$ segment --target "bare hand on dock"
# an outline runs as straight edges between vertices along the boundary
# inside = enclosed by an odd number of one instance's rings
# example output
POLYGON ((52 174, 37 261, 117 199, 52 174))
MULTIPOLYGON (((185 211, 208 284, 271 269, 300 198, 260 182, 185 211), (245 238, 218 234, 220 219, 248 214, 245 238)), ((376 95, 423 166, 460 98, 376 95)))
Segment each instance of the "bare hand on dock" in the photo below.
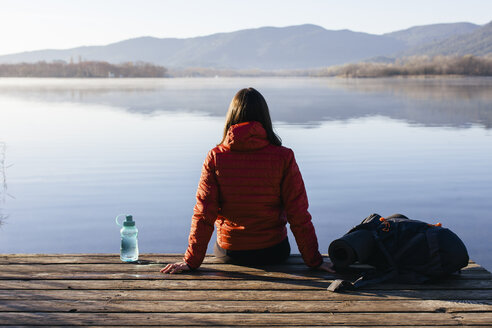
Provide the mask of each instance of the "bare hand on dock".
POLYGON ((181 272, 190 270, 190 269, 186 262, 179 262, 175 263, 171 263, 166 266, 162 269, 159 271, 162 273, 167 273, 172 274, 177 273, 181 273, 181 272))
POLYGON ((326 271, 330 273, 336 273, 336 272, 333 268, 333 264, 329 262, 324 262, 319 266, 316 268, 319 270, 326 271))

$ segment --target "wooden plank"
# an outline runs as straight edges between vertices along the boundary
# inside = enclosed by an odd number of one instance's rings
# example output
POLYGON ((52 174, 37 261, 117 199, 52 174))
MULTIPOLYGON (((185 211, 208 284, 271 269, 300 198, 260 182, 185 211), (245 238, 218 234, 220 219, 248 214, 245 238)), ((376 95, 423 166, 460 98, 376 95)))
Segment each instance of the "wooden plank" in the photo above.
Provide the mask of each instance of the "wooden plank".
POLYGON ((492 291, 487 290, 381 290, 334 293, 323 290, 278 290, 274 291, 268 290, 224 290, 212 293, 208 290, 195 290, 191 292, 187 290, 174 290, 167 292, 160 290, 70 290, 65 289, 59 290, 38 290, 0 290, 0 300, 97 300, 101 301, 118 300, 179 301, 236 301, 240 300, 247 301, 266 301, 289 300, 293 301, 346 300, 390 300, 394 301, 407 300, 441 300, 462 301, 471 303, 492 300, 492 291))
MULTIPOLYGON (((20 264, 0 265, 0 279, 23 279, 27 277, 31 279, 81 279, 85 278, 90 279, 162 279, 163 275, 158 272, 164 266, 155 264, 149 265, 96 264, 60 264, 20 264)), ((254 267, 248 267, 226 264, 206 264, 196 271, 180 274, 181 279, 212 279, 216 278, 223 279, 247 279, 260 277, 271 278, 293 278, 302 279, 321 278, 336 279, 338 276, 323 271, 310 269, 303 265, 293 265, 254 267)), ((463 270, 461 274, 453 274, 448 277, 452 279, 492 279, 492 275, 484 270, 463 270)), ((355 279, 357 275, 344 275, 344 279, 355 279)), ((167 275, 165 279, 174 279, 177 275, 167 275)))
MULTIPOLYGON (((0 253, 0 256, 17 257, 29 258, 30 257, 34 258, 51 257, 78 257, 82 258, 91 257, 118 257, 119 259, 120 253, 0 253)), ((172 257, 183 256, 183 253, 140 253, 139 256, 142 257, 148 256, 157 257, 172 257)), ((214 257, 214 254, 206 254, 205 257, 214 257)), ((292 257, 300 257, 300 254, 291 254, 292 257)), ((321 254, 324 256, 328 256, 328 254, 321 254)))
MULTIPOLYGON (((271 280, 285 279, 306 280, 333 279, 338 278, 335 275, 324 272, 308 272, 305 274, 297 273, 270 272, 266 271, 253 273, 243 272, 213 271, 204 271, 189 273, 174 274, 170 275, 161 273, 157 270, 152 272, 138 271, 125 273, 97 272, 99 271, 89 272, 78 271, 72 272, 68 269, 67 272, 34 272, 30 273, 8 272, 0 272, 0 279, 16 280, 57 279, 78 279, 80 280, 85 279, 90 280, 97 279, 101 280, 112 279, 157 280, 250 280, 254 279, 271 280)), ((471 276, 471 278, 477 278, 477 276, 471 276)), ((484 278, 479 276, 479 279, 484 278)))
MULTIPOLYGON (((54 263, 77 264, 105 264, 109 263, 118 264, 126 264, 120 260, 120 254, 0 254, 0 264, 49 264, 54 263)), ((183 260, 183 254, 144 254, 139 256, 139 260, 143 262, 160 263, 164 264, 177 262, 183 260)), ((292 254, 286 262, 288 264, 304 264, 301 256, 297 254, 292 254)), ((215 256, 209 254, 204 258, 204 263, 221 263, 215 256)), ((326 255, 325 259, 329 259, 326 255)))
POLYGON ((274 289, 272 290, 304 289, 308 290, 315 289, 325 289, 331 281, 327 280, 302 281, 290 280, 265 281, 251 280, 244 281, 240 280, 221 281, 219 285, 218 280, 173 280, 169 279, 153 280, 59 280, 29 280, 0 280, 0 289, 121 289, 126 290, 139 289, 156 290, 154 289, 165 290, 181 289, 194 290, 216 290, 231 289, 238 290, 245 289, 249 290, 254 289, 274 289))
MULTIPOLYGON (((207 272, 192 275, 186 274, 181 274, 165 275, 158 272, 154 273, 105 273, 101 272, 59 273, 34 273, 30 275, 22 275, 15 273, 7 273, 0 274, 0 280, 77 280, 165 280, 212 280, 216 281, 231 280, 260 280, 270 281, 290 279, 295 280, 315 280, 323 279, 322 277, 298 276, 290 274, 278 273, 266 273, 251 275, 252 274, 231 273, 223 272, 221 273, 207 272)), ((334 275, 327 275, 326 278, 336 279, 334 275)))
MULTIPOLYGON (((411 325, 412 328, 430 328, 428 327, 437 328, 449 328, 450 326, 433 325, 431 326, 425 325, 427 326, 417 325, 411 325)), ((321 326, 303 325, 301 326, 297 325, 289 325, 286 327, 293 328, 318 328, 321 326)), ((245 325, 241 328, 269 328, 273 325, 255 325, 253 326, 245 325)), ((156 328, 156 325, 139 325, 138 328, 156 328)), ((483 328, 484 325, 479 326, 475 325, 467 325, 462 327, 471 328, 483 328)), ((347 326, 335 325, 330 325, 329 328, 347 328, 347 326)), ((65 328, 74 327, 73 325, 69 326, 63 325, 57 325, 56 328, 65 328)), ((32 326, 16 325, 15 328, 32 328, 32 326)), ((109 327, 107 326, 95 325, 91 325, 90 328, 98 328, 109 327)), ((410 327, 407 325, 398 324, 400 325, 388 326, 384 327, 410 327)), ((220 328, 229 327, 235 327, 233 326, 226 326, 222 325, 218 326, 210 325, 206 327, 222 327, 220 328)), ((188 327, 190 328, 198 326, 194 325, 192 326, 188 325, 187 324, 179 327, 188 327)), ((351 326, 354 327, 368 327, 366 326, 351 326)))
POLYGON ((339 325, 352 326, 356 325, 369 326, 386 326, 405 325, 409 326, 424 325, 447 325, 452 326, 475 325, 482 325, 492 323, 492 313, 421 313, 417 315, 413 313, 320 313, 316 315, 309 313, 228 313, 220 314, 198 313, 93 313, 57 313, 35 312, 30 313, 4 312, 0 317, 0 325, 8 325, 107 325, 128 326, 149 325, 172 326, 188 326, 235 325, 239 326, 252 325, 286 326, 293 325, 339 325))
MULTIPOLYGON (((33 272, 157 272, 165 266, 161 264, 144 265, 120 264, 57 264, 20 264, 0 265, 0 272, 16 272, 29 274, 33 272)), ((257 267, 251 267, 227 264, 206 264, 201 267, 196 272, 218 271, 237 272, 261 272, 270 271, 307 273, 312 272, 325 272, 311 269, 303 265, 284 265, 257 267)))
MULTIPOLYGON (((134 270, 145 271, 157 271, 165 266, 165 264, 150 264, 144 265, 119 263, 113 264, 104 264, 100 263, 96 264, 68 264, 58 263, 44 264, 33 263, 29 264, 6 264, 0 265, 0 271, 15 272, 25 272, 28 268, 30 272, 49 271, 61 271, 65 270, 82 272, 91 271, 119 272, 136 271, 134 270)), ((236 272, 248 272, 271 271, 294 272, 303 272, 316 271, 302 264, 269 265, 267 266, 245 266, 229 264, 204 264, 196 271, 216 271, 218 270, 236 272)))
POLYGON ((395 302, 394 300, 366 301, 244 301, 147 301, 110 300, 106 301, 82 300, 15 300, 7 301, 3 299, 0 303, 0 312, 101 312, 110 313, 114 312, 129 313, 135 312, 140 313, 250 313, 262 313, 266 312, 275 313, 319 313, 323 312, 344 313, 376 313, 409 312, 421 313, 426 312, 445 313, 478 312, 492 312, 492 300, 484 300, 473 302, 451 301, 421 300, 410 300, 395 302))
MULTIPOLYGON (((85 265, 75 264, 57 264, 47 265, 41 264, 25 265, 14 264, 10 265, 0 265, 0 279, 96 279, 219 279, 223 280, 236 279, 257 279, 261 278, 282 279, 296 279, 307 280, 315 278, 336 279, 341 276, 318 270, 313 270, 303 266, 291 265, 260 268, 221 264, 212 264, 206 265, 194 272, 186 272, 179 275, 163 275, 159 271, 163 266, 155 265, 143 265, 93 264, 85 265)), ((485 271, 464 271, 460 274, 451 275, 446 279, 492 279, 492 275, 485 271)), ((344 279, 355 279, 357 275, 343 276, 344 279)))
MULTIPOLYGON (((411 325, 412 328, 430 328, 428 327, 437 328, 449 328, 450 326, 433 325, 431 326, 425 325, 427 326, 417 325, 411 325)), ((304 325, 300 326, 296 325, 289 325, 286 327, 293 328, 318 328, 321 326, 304 325)), ((241 328, 269 328, 273 325, 255 325, 253 326, 245 325, 241 328)), ((484 325, 479 326, 475 325, 467 325, 462 327, 471 328, 483 328, 484 325)), ((156 328, 156 325, 147 326, 149 325, 139 325, 138 328, 156 328)), ((330 325, 329 328, 347 328, 347 326, 335 325, 330 325)), ((74 327, 73 325, 69 326, 63 325, 57 325, 56 328, 65 328, 74 327)), ((32 328, 32 326, 16 325, 15 328, 32 328)), ((210 325, 206 327, 222 327, 220 328, 229 327, 235 327, 233 326, 226 326, 222 325, 218 326, 210 325)), ((90 328, 98 328, 107 327, 109 326, 91 325, 90 328)), ((391 326, 384 326, 387 327, 410 327, 407 325, 403 325, 399 325, 391 326)), ((179 326, 185 328, 198 327, 195 325, 191 326, 187 325, 179 326)), ((354 327, 368 327, 366 326, 351 326, 354 327)))
MULTIPOLYGON (((63 264, 125 264, 119 258, 119 254, 0 254, 0 264, 63 264)), ((178 261, 182 261, 182 254, 154 254, 148 253, 140 255, 139 259, 144 263, 161 264, 173 263, 178 261)), ((302 258, 299 254, 292 254, 286 262, 286 264, 300 264, 304 265, 302 258)), ((215 264, 220 263, 213 255, 209 254, 205 256, 204 264, 215 264)), ((476 268, 484 269, 481 266, 470 260, 467 269, 476 268)), ((323 256, 328 262, 329 258, 327 254, 323 254, 323 256)))
MULTIPOLYGON (((94 264, 68 264, 58 263, 42 264, 0 264, 0 272, 23 272, 27 274, 34 272, 126 272, 158 272, 165 264, 149 264, 145 265, 117 263, 117 264, 102 263, 94 264)), ((239 272, 261 272, 270 271, 285 272, 314 273, 318 272, 325 273, 327 272, 311 269, 303 264, 295 264, 273 265, 252 267, 228 264, 203 264, 196 272, 216 271, 239 272)), ((462 275, 481 274, 485 276, 491 276, 491 273, 481 267, 468 267, 460 272, 462 275)))
MULTIPOLYGON (((331 280, 320 279, 316 280, 283 280, 283 279, 268 281, 262 280, 224 280, 219 283, 212 283, 218 280, 174 280, 170 279, 152 280, 41 280, 26 280, 0 280, 0 289, 119 289, 128 290, 132 289, 161 290, 188 289, 186 290, 254 290, 299 290, 326 289, 331 282, 331 280)), ((439 290, 444 290, 448 289, 457 290, 463 289, 470 290, 492 290, 492 280, 445 280, 438 283, 432 284, 422 284, 418 285, 410 284, 395 284, 389 283, 373 285, 365 287, 361 290, 370 290, 377 289, 386 290, 399 289, 428 290, 432 289, 439 290)))
MULTIPOLYGON (((205 271, 168 275, 163 274, 157 271, 153 272, 142 272, 138 271, 125 273, 97 272, 70 272, 68 269, 67 272, 34 272, 29 274, 25 273, 11 272, 0 272, 0 280, 23 280, 27 279, 32 280, 67 280, 71 279, 104 280, 124 279, 141 280, 218 280, 265 280, 265 281, 290 279, 302 281, 306 280, 333 279, 342 279, 355 280, 356 276, 341 276, 324 272, 289 273, 277 272, 257 272, 253 273, 243 272, 211 271, 205 271)), ((491 276, 487 274, 464 274, 460 276, 451 276, 446 278, 447 281, 480 280, 491 280, 491 276)))

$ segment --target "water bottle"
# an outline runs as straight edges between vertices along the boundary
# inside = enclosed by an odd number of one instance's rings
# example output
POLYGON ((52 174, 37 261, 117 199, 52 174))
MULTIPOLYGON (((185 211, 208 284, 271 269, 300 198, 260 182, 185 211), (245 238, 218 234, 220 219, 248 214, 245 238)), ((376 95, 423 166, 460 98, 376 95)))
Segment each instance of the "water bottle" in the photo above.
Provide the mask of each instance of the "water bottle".
POLYGON ((138 242, 137 238, 138 230, 135 225, 135 221, 131 215, 126 215, 125 220, 122 225, 118 222, 118 218, 124 214, 116 216, 116 223, 122 227, 120 231, 121 235, 120 259, 125 262, 133 262, 138 260, 139 253, 138 246, 138 242))

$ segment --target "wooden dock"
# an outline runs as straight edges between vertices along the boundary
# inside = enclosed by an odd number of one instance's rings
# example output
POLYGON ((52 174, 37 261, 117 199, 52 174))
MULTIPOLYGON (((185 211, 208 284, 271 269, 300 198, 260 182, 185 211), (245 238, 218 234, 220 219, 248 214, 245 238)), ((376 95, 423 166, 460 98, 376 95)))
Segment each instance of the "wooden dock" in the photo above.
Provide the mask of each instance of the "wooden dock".
POLYGON ((490 273, 473 262, 459 274, 439 283, 418 285, 384 284, 368 287, 356 292, 338 294, 326 291, 327 286, 337 276, 307 269, 299 256, 292 256, 288 264, 259 268, 243 267, 216 263, 213 256, 208 256, 200 270, 192 273, 165 275, 158 272, 164 264, 180 260, 178 255, 148 254, 141 256, 142 264, 123 264, 115 254, 72 254, 48 255, 18 254, 10 255, 2 254, 0 258, 0 326, 226 326, 279 326, 284 327, 345 326, 432 326, 436 327, 455 326, 492 326, 492 282, 490 273))

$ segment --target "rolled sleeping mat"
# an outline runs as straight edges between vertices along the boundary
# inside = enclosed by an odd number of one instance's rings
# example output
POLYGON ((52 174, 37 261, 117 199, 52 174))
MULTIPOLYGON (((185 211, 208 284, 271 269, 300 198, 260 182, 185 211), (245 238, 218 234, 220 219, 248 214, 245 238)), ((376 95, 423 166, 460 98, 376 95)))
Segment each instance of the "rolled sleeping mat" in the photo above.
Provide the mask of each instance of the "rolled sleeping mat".
POLYGON ((441 265, 444 272, 453 272, 458 271, 468 265, 469 257, 466 247, 463 242, 455 233, 450 230, 446 228, 436 230, 439 252, 439 256, 441 260, 441 265))
POLYGON ((360 263, 365 263, 371 255, 375 246, 375 241, 372 232, 365 230, 357 230, 343 236, 342 238, 335 240, 330 244, 328 251, 329 256, 332 262, 335 266, 340 268, 347 267, 357 261, 360 263))

